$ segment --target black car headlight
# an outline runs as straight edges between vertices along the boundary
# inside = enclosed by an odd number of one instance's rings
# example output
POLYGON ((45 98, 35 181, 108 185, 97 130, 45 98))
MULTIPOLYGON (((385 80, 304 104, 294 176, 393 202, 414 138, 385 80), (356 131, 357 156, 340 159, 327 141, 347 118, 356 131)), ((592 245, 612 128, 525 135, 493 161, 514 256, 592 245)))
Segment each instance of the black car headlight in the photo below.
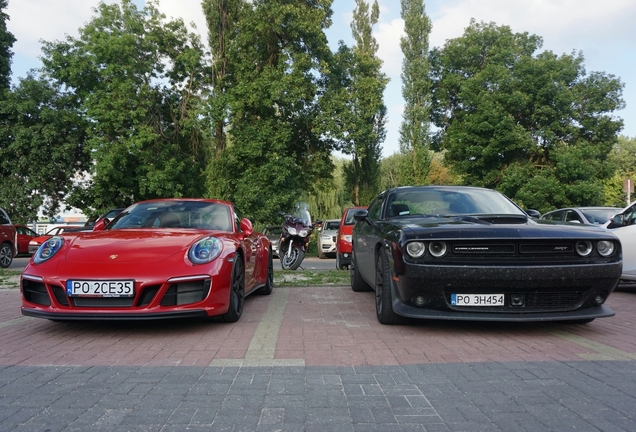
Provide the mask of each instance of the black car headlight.
POLYGON ((439 258, 444 256, 447 252, 447 246, 445 242, 439 241, 434 241, 429 244, 429 253, 434 257, 439 258))
POLYGON ((191 262, 195 264, 206 264, 217 258, 221 254, 222 248, 222 243, 218 238, 210 236, 199 240, 192 245, 188 251, 188 257, 191 262))
POLYGON ((615 250, 615 246, 614 242, 606 240, 602 241, 598 241, 596 246, 597 250, 600 255, 604 257, 608 257, 612 255, 613 254, 615 250))
POLYGON ((583 257, 587 257, 588 256, 592 253, 593 249, 592 242, 588 241, 578 241, 575 248, 577 253, 581 256, 583 257))
POLYGON ((44 262, 51 258, 61 249, 64 244, 63 238, 58 236, 53 236, 42 243, 34 255, 33 259, 35 264, 39 264, 44 262))
POLYGON ((426 251, 426 247, 424 243, 415 241, 413 242, 409 242, 406 246, 406 250, 409 256, 413 258, 418 258, 424 255, 426 251))

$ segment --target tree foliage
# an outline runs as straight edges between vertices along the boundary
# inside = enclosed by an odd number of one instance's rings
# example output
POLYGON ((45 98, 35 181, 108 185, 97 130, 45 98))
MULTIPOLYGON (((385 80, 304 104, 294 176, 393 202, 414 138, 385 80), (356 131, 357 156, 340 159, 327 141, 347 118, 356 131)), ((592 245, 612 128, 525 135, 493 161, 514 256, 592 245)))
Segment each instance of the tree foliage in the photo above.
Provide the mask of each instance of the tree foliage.
POLYGON ((124 206, 139 200, 159 197, 202 196, 205 191, 202 176, 207 160, 209 145, 205 124, 200 121, 203 94, 209 73, 199 39, 188 31, 182 21, 166 21, 165 16, 159 13, 156 2, 150 0, 141 11, 129 0, 122 0, 122 4, 100 4, 90 22, 80 29, 78 39, 68 36, 65 41, 45 42, 43 50, 44 72, 58 83, 71 91, 80 103, 79 110, 88 124, 86 144, 94 160, 84 183, 79 186, 69 200, 71 204, 82 209, 100 210, 124 206))
POLYGON ((87 124, 81 116, 77 101, 73 94, 63 91, 53 83, 43 78, 36 78, 30 75, 20 81, 18 86, 9 94, 3 105, 2 116, 8 119, 9 124, 3 124, 1 129, 3 146, 0 150, 0 159, 12 163, 3 163, 0 168, 2 183, 0 190, 0 205, 10 210, 13 218, 20 222, 36 220, 40 206, 45 214, 53 216, 60 208, 64 208, 65 199, 77 182, 76 174, 87 170, 90 165, 90 155, 85 148, 87 124))
POLYGON ((497 188, 523 205, 545 211, 560 206, 600 204, 603 200, 603 179, 612 174, 606 158, 623 123, 611 114, 622 107, 622 82, 612 76, 597 72, 586 74, 582 54, 558 56, 548 51, 536 53, 543 43, 540 37, 523 33, 513 33, 508 26, 472 22, 461 37, 448 41, 443 48, 433 50, 431 55, 433 86, 433 118, 440 131, 437 137, 438 145, 447 150, 446 158, 467 184, 497 188))
MULTIPOLYGON (((208 194, 232 200, 247 215, 259 223, 274 220, 277 211, 288 209, 303 193, 312 191, 318 179, 330 176, 333 168, 330 156, 332 148, 330 141, 323 138, 318 127, 319 101, 330 53, 324 31, 331 23, 331 0, 306 0, 290 2, 283 0, 258 0, 250 3, 245 2, 236 33, 226 46, 233 73, 224 82, 228 108, 227 147, 209 166, 208 194)), ((209 26, 215 23, 208 21, 209 26)))
POLYGON ((426 14, 423 0, 401 0, 401 14, 405 24, 405 35, 400 39, 400 44, 404 57, 402 68, 402 94, 405 102, 402 122, 400 128, 400 151, 408 157, 400 159, 402 177, 398 182, 405 185, 426 184, 431 158, 429 143, 431 96, 431 87, 429 75, 430 67, 428 58, 429 44, 429 37, 432 27, 431 21, 426 14))

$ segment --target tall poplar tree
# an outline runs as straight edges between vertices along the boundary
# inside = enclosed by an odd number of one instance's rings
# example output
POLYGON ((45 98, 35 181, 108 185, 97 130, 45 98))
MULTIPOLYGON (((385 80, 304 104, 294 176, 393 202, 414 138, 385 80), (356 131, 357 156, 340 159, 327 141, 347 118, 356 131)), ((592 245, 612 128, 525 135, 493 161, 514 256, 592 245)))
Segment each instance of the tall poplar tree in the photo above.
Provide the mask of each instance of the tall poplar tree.
POLYGON ((355 45, 352 49, 349 86, 349 98, 347 105, 350 112, 349 128, 346 132, 342 149, 343 153, 352 155, 352 161, 345 166, 345 174, 351 193, 352 201, 357 205, 368 204, 380 189, 380 163, 382 144, 386 135, 385 125, 387 111, 383 101, 383 95, 388 79, 381 71, 382 61, 377 56, 378 44, 372 33, 373 26, 379 21, 379 7, 376 0, 371 7, 363 0, 356 0, 351 27, 355 45))
POLYGON ((400 44, 404 57, 402 68, 402 93, 405 103, 402 122, 400 129, 400 150, 406 157, 401 159, 400 184, 426 184, 431 160, 429 141, 431 99, 431 85, 429 77, 430 65, 428 60, 429 38, 432 27, 431 21, 426 14, 423 0, 401 0, 401 13, 405 26, 405 35, 400 39, 400 44))
POLYGON ((4 12, 8 5, 8 0, 0 0, 0 88, 8 88, 10 83, 11 67, 11 63, 13 54, 12 49, 13 44, 16 40, 14 36, 7 28, 7 21, 9 20, 9 16, 4 12))

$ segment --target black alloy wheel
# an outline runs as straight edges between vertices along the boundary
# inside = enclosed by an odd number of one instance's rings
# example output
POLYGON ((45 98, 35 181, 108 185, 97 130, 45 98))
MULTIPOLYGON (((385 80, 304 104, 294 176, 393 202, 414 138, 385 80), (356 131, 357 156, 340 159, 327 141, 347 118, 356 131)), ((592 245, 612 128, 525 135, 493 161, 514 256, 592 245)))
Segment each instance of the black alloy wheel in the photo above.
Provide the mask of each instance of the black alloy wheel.
POLYGON ((11 245, 8 243, 3 243, 0 247, 0 267, 4 268, 8 268, 11 264, 13 259, 13 251, 11 245))
POLYGON ((273 281, 273 263, 272 252, 270 248, 268 256, 268 263, 266 281, 266 285, 258 290, 257 293, 263 295, 270 295, 273 291, 274 284, 273 281))
POLYGON ((395 313, 392 307, 392 299, 391 286, 392 282, 388 259, 384 251, 380 251, 377 256, 376 267, 375 293, 376 301, 376 314, 378 321, 382 324, 393 325, 405 323, 405 318, 395 313))
POLYGON ((237 322, 240 318, 242 314, 244 305, 245 279, 244 266, 240 256, 237 254, 235 258, 232 274, 230 290, 230 302, 228 311, 222 316, 222 320, 227 323, 237 322))

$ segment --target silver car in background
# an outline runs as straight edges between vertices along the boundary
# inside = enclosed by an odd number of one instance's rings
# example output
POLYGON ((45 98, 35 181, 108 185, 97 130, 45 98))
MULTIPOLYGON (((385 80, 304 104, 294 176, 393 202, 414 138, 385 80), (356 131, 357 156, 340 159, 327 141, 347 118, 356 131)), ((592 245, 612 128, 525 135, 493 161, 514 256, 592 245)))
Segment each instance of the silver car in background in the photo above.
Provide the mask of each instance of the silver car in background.
POLYGON ((326 256, 335 257, 336 251, 336 244, 340 220, 338 219, 331 219, 325 221, 322 226, 317 230, 317 254, 320 259, 324 259, 326 256))

